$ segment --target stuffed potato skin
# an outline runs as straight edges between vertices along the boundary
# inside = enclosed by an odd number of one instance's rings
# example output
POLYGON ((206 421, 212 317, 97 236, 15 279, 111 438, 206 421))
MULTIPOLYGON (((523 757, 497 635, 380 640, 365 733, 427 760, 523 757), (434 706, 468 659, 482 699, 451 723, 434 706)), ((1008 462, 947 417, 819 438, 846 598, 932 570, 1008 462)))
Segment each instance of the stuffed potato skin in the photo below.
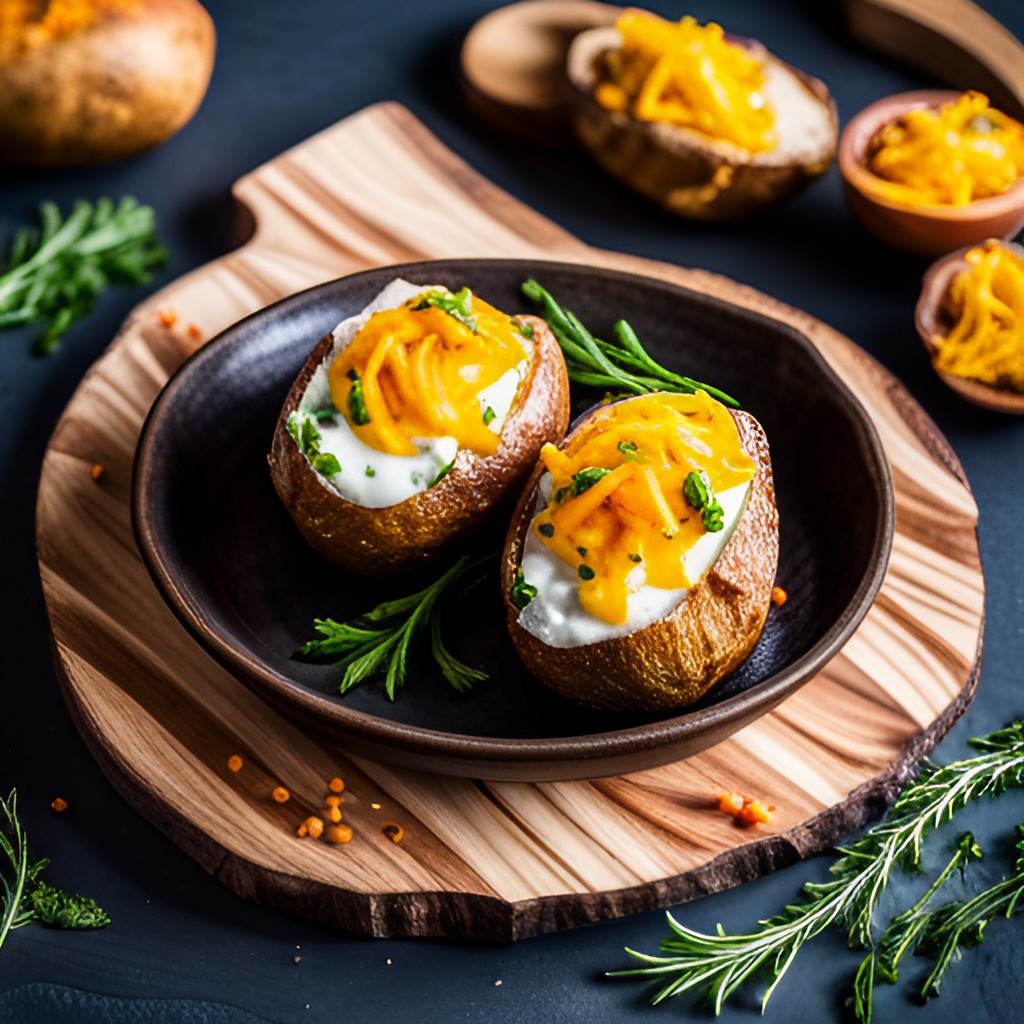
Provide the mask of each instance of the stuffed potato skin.
POLYGON ((329 334, 318 344, 289 392, 276 427, 269 461, 275 489, 305 539, 320 555, 350 571, 364 576, 389 577, 425 567, 450 552, 464 537, 484 524, 507 498, 519 492, 545 443, 561 441, 569 423, 569 383, 562 352, 544 320, 526 315, 517 319, 533 327, 533 356, 504 425, 498 451, 485 457, 461 448, 450 471, 439 483, 394 505, 372 509, 347 500, 326 484, 302 454, 287 429, 288 416, 296 410, 317 368, 330 354, 334 339, 329 334))
POLYGON ((556 692, 576 703, 616 711, 673 711, 691 704, 746 659, 760 636, 769 609, 778 560, 778 517, 767 437, 757 420, 746 412, 732 412, 743 447, 757 465, 744 510, 729 541, 713 565, 668 616, 628 634, 578 646, 557 647, 546 644, 519 625, 520 610, 511 597, 528 530, 535 513, 538 485, 545 468, 537 467, 514 514, 502 557, 501 580, 510 634, 519 655, 531 673, 556 692))

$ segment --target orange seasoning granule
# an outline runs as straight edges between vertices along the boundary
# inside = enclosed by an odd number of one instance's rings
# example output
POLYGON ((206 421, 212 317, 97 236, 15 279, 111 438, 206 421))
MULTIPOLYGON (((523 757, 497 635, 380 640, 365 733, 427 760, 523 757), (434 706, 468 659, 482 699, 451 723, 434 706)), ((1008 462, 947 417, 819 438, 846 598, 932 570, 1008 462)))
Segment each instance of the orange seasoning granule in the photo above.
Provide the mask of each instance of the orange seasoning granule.
POLYGON ((779 607, 786 603, 788 596, 787 592, 781 587, 776 585, 772 587, 771 596, 772 603, 779 607))
POLYGON ((178 317, 177 313, 173 308, 165 307, 159 311, 158 316, 162 325, 166 327, 172 327, 177 321, 178 317))
POLYGON ((51 803, 51 809, 57 814, 64 812, 68 806, 67 802, 62 797, 56 797, 51 803))
POLYGON ((324 823, 321 818, 314 816, 310 816, 297 828, 297 834, 301 837, 309 836, 310 838, 317 839, 323 834, 324 827, 324 823))
POLYGON ((99 481, 104 473, 104 466, 100 463, 96 463, 91 466, 90 475, 94 481, 99 481))
POLYGON ((244 763, 242 757, 236 754, 230 757, 227 761, 227 766, 229 770, 236 773, 242 769, 244 763))
POLYGON ((343 824, 334 824, 327 828, 326 835, 327 841, 333 844, 343 844, 351 841, 353 834, 351 827, 343 824))
POLYGON ((385 822, 381 827, 382 833, 394 843, 399 843, 404 836, 404 829, 396 823, 392 822, 385 822))
POLYGON ((338 794, 343 792, 345 788, 345 783, 340 777, 334 777, 326 784, 331 793, 338 794))
POLYGON ((273 789, 271 796, 275 801, 282 804, 286 802, 290 799, 290 794, 288 790, 282 786, 278 786, 273 789))
POLYGON ((752 799, 735 792, 717 793, 718 808, 721 812, 731 815, 738 823, 751 826, 770 823, 775 809, 774 805, 767 805, 759 800, 752 799))

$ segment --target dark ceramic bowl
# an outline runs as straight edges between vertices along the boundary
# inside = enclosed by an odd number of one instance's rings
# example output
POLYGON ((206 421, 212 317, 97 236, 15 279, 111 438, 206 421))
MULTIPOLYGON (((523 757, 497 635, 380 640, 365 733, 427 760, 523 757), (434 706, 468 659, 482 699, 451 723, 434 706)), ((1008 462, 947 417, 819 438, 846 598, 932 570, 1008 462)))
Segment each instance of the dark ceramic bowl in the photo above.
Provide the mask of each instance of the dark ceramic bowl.
MULTIPOLYGON (((373 270, 320 286, 277 303, 230 328, 192 357, 171 380, 151 410, 138 447, 133 498, 134 529, 142 555, 166 601, 201 644, 236 677, 283 711, 356 754, 439 773, 495 779, 536 780, 598 777, 655 766, 705 749, 765 713, 814 675, 838 652, 870 607, 885 572, 892 537, 893 503, 889 469, 876 433, 862 407, 803 335, 779 322, 663 282, 606 270, 537 261, 449 260, 373 270), (745 663, 684 714, 632 716, 585 709, 565 702, 533 679, 522 667, 508 638, 497 583, 449 612, 454 653, 491 676, 464 697, 448 689, 428 653, 412 661, 406 688, 390 703, 377 682, 338 696, 339 670, 294 659, 293 652, 313 635, 313 618, 348 619, 417 587, 418 580, 371 581, 346 573, 308 550, 272 488, 266 457, 284 395, 318 339, 398 276, 423 284, 465 285, 509 313, 527 311, 518 287, 534 276, 597 333, 609 333, 616 318, 627 317, 656 360, 733 394, 762 422, 770 439, 781 523, 778 580, 790 599, 771 611, 761 640, 745 663)), ((593 403, 594 394, 578 389, 577 409, 593 403)), ((498 522, 492 544, 497 552, 506 523, 498 522)))

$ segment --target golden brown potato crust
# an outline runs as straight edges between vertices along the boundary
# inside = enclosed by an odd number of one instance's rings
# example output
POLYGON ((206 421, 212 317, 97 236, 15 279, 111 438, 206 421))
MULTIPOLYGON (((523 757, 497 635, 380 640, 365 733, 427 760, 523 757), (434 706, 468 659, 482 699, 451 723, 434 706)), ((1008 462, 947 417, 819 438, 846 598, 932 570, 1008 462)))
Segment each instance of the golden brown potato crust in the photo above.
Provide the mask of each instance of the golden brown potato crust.
POLYGON ((505 424, 497 452, 485 458, 461 449, 450 472, 436 485, 392 506, 374 509, 357 505, 340 496, 316 473, 286 430, 288 414, 296 410, 317 366, 325 359, 333 343, 330 334, 318 344, 290 391, 278 422, 269 459, 274 486, 305 539, 319 554, 353 572, 369 576, 387 577, 423 567, 451 551, 454 545, 485 522, 505 499, 517 493, 534 467, 541 447, 547 442, 558 443, 564 435, 569 421, 569 383, 559 345, 543 320, 529 316, 518 318, 533 325, 535 353, 505 424))
POLYGON ((733 412, 743 446, 757 464, 745 509, 729 541, 712 567, 667 617, 626 635, 596 643, 564 648, 550 647, 518 625, 519 610, 510 597, 536 501, 536 490, 544 467, 537 467, 517 508, 505 544, 501 576, 510 633, 521 659, 537 678, 566 698, 585 705, 614 710, 675 710, 692 703, 745 659, 759 639, 769 608, 778 560, 778 521, 767 437, 757 420, 746 412, 733 412))

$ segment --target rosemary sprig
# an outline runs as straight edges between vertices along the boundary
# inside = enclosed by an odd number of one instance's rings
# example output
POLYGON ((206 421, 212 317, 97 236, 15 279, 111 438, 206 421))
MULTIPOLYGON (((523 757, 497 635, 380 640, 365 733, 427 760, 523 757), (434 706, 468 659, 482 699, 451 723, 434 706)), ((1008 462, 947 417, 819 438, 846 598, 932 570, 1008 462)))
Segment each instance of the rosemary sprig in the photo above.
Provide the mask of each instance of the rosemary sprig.
POLYGON ((457 692, 466 692, 475 682, 486 680, 486 674, 463 663, 453 656, 444 643, 441 626, 442 597, 461 581, 463 593, 485 579, 494 557, 489 555, 474 560, 465 555, 431 585, 411 595, 383 603, 353 621, 342 623, 329 619, 314 619, 314 627, 325 638, 308 641, 297 653, 303 657, 338 657, 334 664, 345 669, 339 691, 344 694, 363 681, 384 672, 386 696, 393 701, 406 680, 406 664, 410 644, 423 629, 429 630, 432 655, 445 678, 457 692))
POLYGON ((718 389, 687 377, 681 376, 661 366, 649 356, 630 325, 622 319, 614 324, 615 342, 609 342, 593 336, 572 312, 565 309, 533 278, 521 285, 524 295, 536 304, 562 348, 570 380, 576 383, 605 389, 613 393, 643 394, 655 391, 665 391, 690 394, 700 389, 730 407, 739 407, 738 402, 718 389))
POLYGON ((30 860, 25 832, 17 815, 16 794, 13 790, 6 800, 0 799, 0 947, 10 931, 32 921, 66 929, 93 929, 103 927, 109 923, 109 917, 92 899, 68 893, 50 886, 38 877, 49 862, 45 859, 34 862, 30 860))
POLYGON ((116 203, 105 197, 93 204, 80 199, 65 220, 54 202, 43 202, 40 207, 41 229, 27 227, 16 232, 0 277, 0 329, 40 322, 47 324, 34 346, 43 355, 54 351, 67 328, 91 310, 99 294, 110 284, 145 284, 151 279, 152 269, 166 261, 166 253, 156 236, 153 210, 128 196, 116 203))
MULTIPOLYGON (((832 879, 824 884, 807 883, 802 887, 803 899, 765 922, 757 932, 745 935, 703 934, 686 927, 667 914, 671 934, 660 944, 661 957, 626 949, 628 953, 646 966, 612 973, 616 976, 652 978, 665 982, 653 998, 656 1003, 694 988, 710 996, 717 1014, 731 994, 755 974, 769 980, 762 1001, 763 1009, 803 945, 832 925, 846 929, 852 947, 863 948, 871 945, 871 917, 894 869, 921 870, 921 843, 929 833, 951 819, 954 814, 975 799, 1024 786, 1024 723, 1019 721, 969 743, 980 754, 940 768, 926 763, 917 779, 906 786, 886 819, 847 847, 831 869, 832 879)), ((931 929, 932 941, 949 943, 949 958, 969 929, 964 915, 947 918, 943 930, 931 929)))

